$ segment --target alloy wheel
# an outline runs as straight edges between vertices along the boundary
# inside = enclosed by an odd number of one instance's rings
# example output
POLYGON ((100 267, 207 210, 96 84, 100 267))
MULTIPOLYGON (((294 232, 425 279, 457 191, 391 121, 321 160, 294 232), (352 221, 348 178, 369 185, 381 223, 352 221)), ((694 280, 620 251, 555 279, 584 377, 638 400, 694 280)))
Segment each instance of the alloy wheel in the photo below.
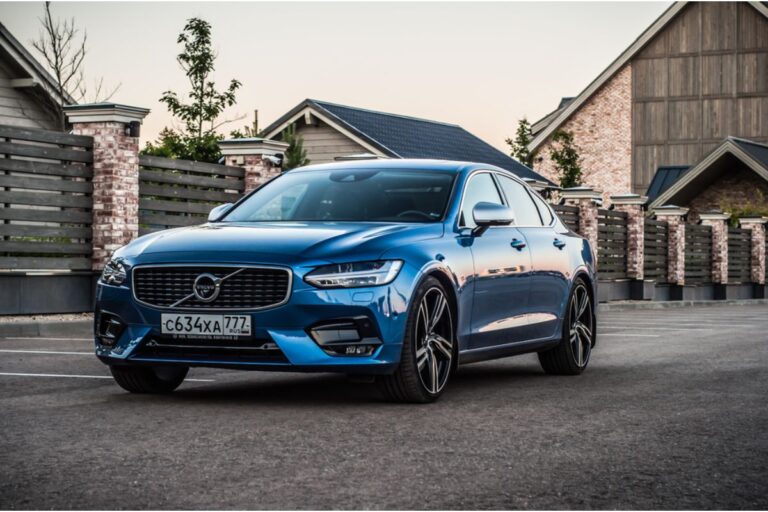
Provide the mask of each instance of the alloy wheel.
POLYGON ((577 365, 581 368, 585 367, 588 363, 591 352, 594 326, 594 318, 588 291, 584 285, 580 284, 575 288, 571 302, 570 319, 570 343, 574 359, 577 365))
POLYGON ((450 308, 444 293, 440 288, 432 287, 422 297, 417 313, 415 338, 416 342, 416 356, 417 370, 422 384, 426 390, 433 394, 439 393, 445 385, 450 373, 453 360, 453 327, 450 308))

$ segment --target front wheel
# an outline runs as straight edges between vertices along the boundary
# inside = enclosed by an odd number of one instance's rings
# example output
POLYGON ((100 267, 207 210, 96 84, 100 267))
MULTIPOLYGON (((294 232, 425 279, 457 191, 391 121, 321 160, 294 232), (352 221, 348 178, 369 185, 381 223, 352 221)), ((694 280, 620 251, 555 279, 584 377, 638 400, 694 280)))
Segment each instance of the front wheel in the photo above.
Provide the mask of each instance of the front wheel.
POLYGON ((589 291, 583 280, 578 278, 569 298, 567 313, 563 323, 563 339, 555 348, 538 353, 540 364, 546 373, 557 375, 577 375, 583 372, 588 364, 595 337, 595 316, 589 291))
POLYGON ((167 393, 174 391, 184 380, 190 368, 186 367, 165 366, 159 367, 131 366, 110 366, 110 370, 114 379, 119 386, 132 393, 150 394, 167 393))
POLYGON ((397 370, 391 375, 377 377, 377 384, 387 398, 399 402, 426 403, 434 401, 442 394, 455 367, 456 357, 456 347, 452 307, 443 285, 435 278, 429 277, 418 287, 410 308, 402 350, 401 360, 397 370))

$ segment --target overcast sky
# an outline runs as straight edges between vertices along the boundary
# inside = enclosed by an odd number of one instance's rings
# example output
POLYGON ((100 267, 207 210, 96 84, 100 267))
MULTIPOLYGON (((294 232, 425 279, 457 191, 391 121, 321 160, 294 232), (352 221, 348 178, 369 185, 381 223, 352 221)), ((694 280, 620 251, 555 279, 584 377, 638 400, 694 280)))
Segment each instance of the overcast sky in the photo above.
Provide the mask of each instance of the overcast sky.
MULTIPOLYGON (((175 61, 177 36, 187 17, 202 17, 213 25, 213 41, 219 56, 215 77, 222 88, 234 77, 243 83, 236 106, 227 113, 230 118, 258 109, 262 128, 306 97, 458 124, 503 150, 505 137, 513 135, 517 120, 526 115, 532 122, 555 108, 561 96, 575 96, 671 4, 667 2, 577 3, 189 3, 54 2, 54 14, 73 18, 88 34, 87 72, 91 78, 103 76, 107 85, 122 84, 113 101, 152 109, 143 127, 142 141, 155 137, 160 130, 173 122, 158 98, 167 89, 186 93, 186 79, 175 61)), ((19 40, 31 49, 30 41, 36 37, 43 3, 0 3, 0 19, 19 40)), ((230 128, 246 124, 240 120, 230 128)))

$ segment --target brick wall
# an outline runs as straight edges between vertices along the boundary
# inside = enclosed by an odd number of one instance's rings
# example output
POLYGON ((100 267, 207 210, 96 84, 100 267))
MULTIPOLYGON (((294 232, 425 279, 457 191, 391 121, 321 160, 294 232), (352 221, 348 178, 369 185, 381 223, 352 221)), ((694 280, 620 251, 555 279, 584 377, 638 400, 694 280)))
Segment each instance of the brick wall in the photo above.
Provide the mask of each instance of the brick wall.
POLYGON ((727 210, 729 205, 745 205, 750 204, 768 212, 768 183, 750 170, 742 168, 725 174, 711 184, 686 205, 690 208, 689 221, 698 222, 700 213, 715 210, 727 210))
MULTIPOLYGON (((631 191, 632 148, 631 129, 632 116, 631 112, 632 98, 631 65, 627 65, 599 89, 561 128, 573 132, 575 141, 580 148, 585 185, 602 191, 604 200, 608 200, 611 195, 623 194, 631 191)), ((549 139, 536 150, 534 169, 557 184, 558 178, 554 165, 549 156, 552 145, 549 139)))

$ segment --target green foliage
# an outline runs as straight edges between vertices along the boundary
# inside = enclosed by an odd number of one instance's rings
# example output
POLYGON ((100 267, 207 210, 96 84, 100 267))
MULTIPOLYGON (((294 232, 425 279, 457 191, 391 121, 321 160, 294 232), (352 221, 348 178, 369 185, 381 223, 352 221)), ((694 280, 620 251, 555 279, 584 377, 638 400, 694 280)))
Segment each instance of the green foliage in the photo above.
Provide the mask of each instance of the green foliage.
POLYGON ((283 131, 282 136, 283 141, 289 143, 283 162, 283 169, 284 171, 307 165, 311 162, 307 157, 307 151, 303 147, 303 137, 296 135, 296 129, 295 124, 292 124, 283 131))
POLYGON ((574 142, 573 133, 562 130, 557 130, 553 135, 552 140, 555 145, 550 152, 550 157, 554 163, 559 175, 559 183, 562 188, 576 187, 582 185, 582 170, 580 166, 580 157, 578 153, 578 148, 574 142))
POLYGON ((210 78, 215 68, 216 55, 212 48, 211 33, 211 25, 203 19, 191 18, 187 22, 182 32, 177 39, 177 43, 183 45, 183 50, 177 57, 177 61, 189 80, 190 90, 187 96, 189 103, 185 102, 175 91, 165 91, 160 99, 172 114, 183 123, 185 129, 178 131, 168 128, 164 129, 155 143, 148 143, 142 153, 147 154, 216 163, 221 155, 217 143, 224 137, 215 131, 228 121, 217 123, 218 119, 225 109, 236 103, 235 93, 242 83, 233 78, 225 90, 219 92, 215 83, 210 78))
POLYGON ((531 126, 526 117, 523 117, 518 123, 515 139, 507 138, 506 142, 511 148, 511 156, 527 167, 532 168, 533 166, 533 156, 528 149, 528 146, 532 139, 531 126))
POLYGON ((187 135, 168 128, 164 128, 155 142, 147 142, 141 153, 147 155, 212 163, 217 163, 221 156, 218 142, 223 139, 223 135, 209 132, 205 133, 200 138, 187 136, 187 135))
POLYGON ((755 217, 768 217, 768 203, 762 191, 758 189, 753 189, 754 199, 748 199, 744 202, 734 203, 724 200, 720 202, 720 208, 723 212, 731 215, 729 222, 734 227, 738 227, 740 218, 755 217))

